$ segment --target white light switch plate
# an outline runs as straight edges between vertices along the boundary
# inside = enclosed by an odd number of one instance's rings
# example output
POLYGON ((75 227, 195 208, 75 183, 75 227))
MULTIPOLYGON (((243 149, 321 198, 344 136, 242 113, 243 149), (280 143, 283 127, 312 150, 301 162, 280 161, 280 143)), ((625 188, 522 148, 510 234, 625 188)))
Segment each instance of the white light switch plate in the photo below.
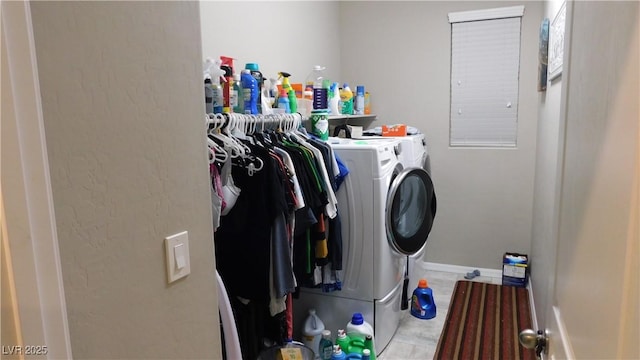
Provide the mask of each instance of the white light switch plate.
POLYGON ((169 284, 189 274, 190 272, 189 246, 188 239, 188 232, 186 231, 165 238, 165 250, 167 267, 167 280, 169 284))

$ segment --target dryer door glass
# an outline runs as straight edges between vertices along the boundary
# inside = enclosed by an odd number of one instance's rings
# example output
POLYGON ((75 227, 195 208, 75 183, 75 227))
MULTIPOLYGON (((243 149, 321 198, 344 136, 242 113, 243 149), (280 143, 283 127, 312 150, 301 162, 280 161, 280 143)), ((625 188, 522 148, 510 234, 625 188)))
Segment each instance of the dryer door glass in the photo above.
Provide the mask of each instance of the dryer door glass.
POLYGON ((423 168, 409 168, 402 172, 392 181, 386 205, 386 227, 387 237, 392 249, 404 255, 413 255, 422 249, 431 230, 436 211, 436 198, 432 182, 428 173, 423 168))

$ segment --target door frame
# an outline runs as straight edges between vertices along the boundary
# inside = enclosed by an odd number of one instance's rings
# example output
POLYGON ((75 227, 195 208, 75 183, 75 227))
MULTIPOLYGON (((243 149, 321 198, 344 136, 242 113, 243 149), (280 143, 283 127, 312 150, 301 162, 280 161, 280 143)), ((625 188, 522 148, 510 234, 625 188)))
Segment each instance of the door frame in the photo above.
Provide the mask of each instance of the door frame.
POLYGON ((46 144, 35 47, 29 1, 1 1, 1 11, 0 38, 6 53, 8 71, 3 71, 11 90, 7 97, 11 103, 3 104, 2 131, 2 149, 8 152, 14 160, 3 162, 1 171, 6 171, 1 188, 5 212, 2 224, 6 235, 3 241, 7 246, 6 255, 11 261, 11 268, 8 272, 14 286, 9 290, 13 292, 16 331, 23 344, 16 345, 47 346, 47 358, 72 358, 70 339, 57 234, 46 144), (5 105, 9 111, 4 111, 5 105))
POLYGON ((566 329, 560 308, 555 305, 556 283, 556 276, 558 259, 557 254, 558 250, 561 218, 560 213, 563 184, 566 138, 566 130, 568 111, 567 103, 569 94, 569 73, 566 69, 571 60, 571 37, 573 18, 573 1, 565 1, 566 10, 563 56, 563 62, 565 69, 562 74, 560 111, 559 116, 560 125, 558 137, 558 149, 556 171, 556 190, 553 207, 554 216, 552 221, 554 246, 551 251, 555 259, 552 262, 553 268, 549 269, 547 298, 545 302, 548 307, 543 323, 539 328, 545 330, 552 341, 547 345, 547 353, 542 355, 542 359, 552 359, 556 358, 575 359, 568 333, 566 329))

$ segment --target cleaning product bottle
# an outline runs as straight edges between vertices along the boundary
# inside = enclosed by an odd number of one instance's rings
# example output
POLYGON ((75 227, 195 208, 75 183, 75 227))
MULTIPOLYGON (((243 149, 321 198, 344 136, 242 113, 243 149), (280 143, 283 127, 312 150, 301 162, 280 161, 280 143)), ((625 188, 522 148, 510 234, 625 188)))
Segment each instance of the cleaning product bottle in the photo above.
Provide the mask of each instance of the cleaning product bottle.
POLYGON ((295 91, 291 85, 289 80, 290 74, 285 72, 280 72, 279 74, 282 78, 282 88, 284 88, 288 97, 291 111, 291 113, 294 113, 298 111, 297 102, 295 91))
POLYGON ((333 353, 331 357, 331 360, 344 360, 346 359, 346 355, 343 351, 339 345, 334 345, 333 349, 333 353))
POLYGON ((240 73, 233 74, 233 87, 230 94, 230 106, 234 113, 243 113, 243 96, 240 78, 240 73))
POLYGON ((349 87, 348 83, 344 83, 343 86, 342 90, 340 92, 341 104, 342 102, 341 110, 341 114, 348 115, 352 115, 353 113, 353 93, 349 87))
POLYGON ((432 289, 428 287, 427 279, 420 279, 417 287, 414 291, 412 297, 410 313, 415 317, 421 319, 433 319, 436 315, 436 306, 433 297, 432 289))
POLYGON ((321 360, 330 360, 332 356, 333 350, 333 343, 331 339, 331 330, 324 330, 322 333, 322 339, 320 340, 318 352, 321 360))
POLYGON ((269 89, 268 93, 269 101, 269 105, 272 107, 278 107, 278 99, 279 95, 278 86, 277 87, 278 82, 277 80, 273 78, 269 78, 269 89))
POLYGON ((278 98, 278 108, 286 110, 285 111, 285 113, 291 113, 290 104, 288 96, 287 96, 284 88, 281 88, 280 96, 278 98))
POLYGON ((305 345, 314 351, 315 358, 319 358, 319 346, 322 333, 325 329, 324 323, 321 320, 317 315, 315 309, 309 309, 309 314, 304 323, 303 334, 303 344, 305 345))
POLYGON ((245 114, 259 114, 257 106, 258 102, 258 87, 256 79, 251 75, 250 70, 244 69, 241 74, 241 83, 243 95, 243 108, 245 114))
POLYGON ((305 87, 303 91, 303 98, 307 99, 312 100, 313 104, 312 109, 327 109, 327 90, 324 86, 324 73, 325 67, 318 65, 316 65, 308 76, 305 82, 305 87))
POLYGON ((222 84, 223 100, 223 112, 230 113, 232 108, 231 103, 231 95, 233 84, 233 69, 231 64, 225 63, 229 58, 221 56, 221 66, 220 68, 223 73, 224 80, 222 84))
POLYGON ((365 348, 365 344, 363 340, 359 338, 351 338, 347 335, 343 329, 338 330, 338 335, 336 339, 336 343, 341 347, 346 354, 350 354, 354 353, 360 355, 365 348))
POLYGON ((262 101, 261 97, 262 89, 264 85, 264 81, 263 74, 260 72, 258 63, 248 63, 245 65, 245 69, 249 70, 252 76, 256 79, 257 85, 257 92, 258 96, 256 101, 258 114, 261 114, 262 101))
POLYGON ((221 113, 223 110, 223 93, 222 88, 220 84, 220 80, 224 73, 220 68, 221 62, 219 59, 213 60, 210 58, 206 58, 204 66, 205 92, 205 98, 207 93, 206 86, 209 86, 211 90, 210 95, 211 93, 212 105, 212 113, 221 113), (210 83, 205 80, 209 79, 210 83))
POLYGON ((222 87, 219 82, 219 76, 216 83, 216 80, 212 79, 212 83, 211 84, 213 92, 213 113, 221 113, 223 112, 223 108, 224 100, 223 91, 222 87))
POLYGON ((336 342, 336 344, 340 346, 341 349, 348 349, 350 343, 350 339, 348 335, 346 333, 344 329, 339 329, 337 333, 336 342))
POLYGON ((357 115, 363 115, 364 113, 364 109, 365 95, 364 86, 357 86, 356 89, 356 95, 354 105, 354 111, 353 113, 357 115))
POLYGON ((329 128, 328 113, 326 109, 315 109, 311 111, 310 117, 312 132, 322 140, 328 140, 329 132, 329 128))
POLYGON ((213 113, 213 89, 211 85, 211 79, 207 77, 204 81, 205 101, 205 110, 207 114, 213 113))
POLYGON ((323 71, 325 68, 319 65, 315 65, 311 72, 307 77, 304 84, 303 93, 303 99, 313 100, 313 90, 316 79, 320 78, 320 82, 324 78, 323 71))
POLYGON ((369 352, 369 356, 371 360, 375 360, 376 358, 375 347, 372 335, 367 335, 365 339, 364 344, 365 349, 363 351, 363 356, 366 350, 369 352))
POLYGON ((351 339, 358 338, 364 341, 367 335, 371 335, 373 340, 374 331, 372 326, 369 323, 365 321, 361 313, 354 313, 350 322, 347 324, 346 329, 347 334, 351 339))
POLYGON ((263 114, 267 115, 269 114, 273 114, 273 107, 270 101, 269 90, 270 89, 266 86, 262 88, 261 93, 263 93, 259 97, 261 104, 259 104, 259 112, 260 110, 262 115, 263 114))
POLYGON ((329 92, 329 114, 332 115, 340 115, 339 102, 340 102, 339 87, 338 89, 339 85, 336 81, 331 86, 329 92))
POLYGON ((364 114, 367 115, 371 114, 370 94, 369 92, 365 92, 364 103, 364 114))
POLYGON ((328 81, 320 77, 318 77, 314 83, 313 92, 313 109, 320 110, 328 110, 328 81))
POLYGON ((368 349, 364 349, 362 355, 362 360, 371 360, 371 351, 368 349))

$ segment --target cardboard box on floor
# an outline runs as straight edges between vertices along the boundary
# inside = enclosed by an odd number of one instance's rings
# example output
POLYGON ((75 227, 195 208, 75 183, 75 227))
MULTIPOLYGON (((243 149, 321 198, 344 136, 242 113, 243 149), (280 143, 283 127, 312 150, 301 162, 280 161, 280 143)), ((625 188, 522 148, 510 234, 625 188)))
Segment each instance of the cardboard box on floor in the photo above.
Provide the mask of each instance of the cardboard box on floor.
POLYGON ((503 257, 502 285, 505 285, 521 287, 526 287, 528 279, 528 256, 525 254, 512 253, 506 252, 503 257))

